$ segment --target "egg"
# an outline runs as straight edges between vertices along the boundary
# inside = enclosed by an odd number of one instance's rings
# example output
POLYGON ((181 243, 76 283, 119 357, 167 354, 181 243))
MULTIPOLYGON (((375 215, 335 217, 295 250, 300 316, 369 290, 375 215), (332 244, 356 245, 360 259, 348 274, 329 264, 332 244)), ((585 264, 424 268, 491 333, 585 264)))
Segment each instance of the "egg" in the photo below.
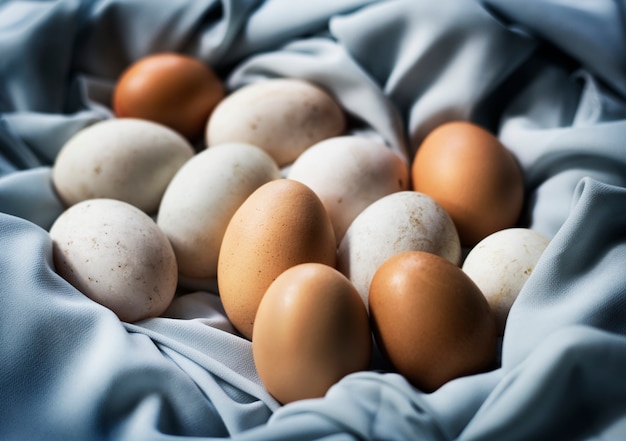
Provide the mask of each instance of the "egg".
POLYGON ((337 268, 352 281, 367 307, 370 284, 375 272, 382 263, 394 255, 406 251, 428 251, 439 255, 455 264, 460 264, 461 247, 458 235, 452 220, 445 210, 430 197, 422 193, 409 190, 390 194, 379 199, 368 206, 354 219, 340 243, 337 252, 337 268))
POLYGON ((122 321, 133 322, 160 315, 170 304, 175 294, 177 282, 177 266, 174 252, 166 236, 149 216, 137 208, 125 202, 109 199, 94 199, 78 203, 67 209, 56 219, 49 232, 53 246, 53 257, 56 272, 87 297, 113 311, 122 321))
POLYGON ((206 121, 216 105, 225 96, 225 89, 220 79, 209 65, 191 56, 175 53, 157 53, 142 58, 133 63, 122 73, 115 86, 113 98, 114 114, 119 118, 140 118, 166 125, 191 141, 202 138, 206 121))
POLYGON ((512 228, 498 231, 486 237, 470 250, 465 259, 462 266, 463 271, 470 277, 483 293, 495 314, 498 326, 499 333, 503 335, 508 314, 520 291, 532 273, 539 259, 550 241, 547 237, 536 231, 525 228, 512 228))
POLYGON ((225 311, 232 323, 243 336, 249 339, 253 336, 253 327, 258 306, 269 285, 285 270, 300 263, 315 262, 333 266, 336 262, 336 242, 330 219, 317 195, 307 186, 297 181, 281 178, 264 184, 252 193, 235 212, 226 228, 218 258, 217 279, 218 287, 225 311))
POLYGON ((198 153, 180 168, 169 184, 163 196, 158 213, 157 223, 167 236, 172 244, 176 255, 180 274, 186 277, 197 278, 215 278, 217 274, 217 262, 222 240, 228 223, 235 212, 253 191, 262 185, 281 176, 278 166, 266 152, 253 145, 241 143, 229 143, 214 146, 198 153))
POLYGON ((101 198, 115 199, 129 203, 149 214, 156 213, 164 192, 171 179, 182 165, 193 156, 195 152, 190 144, 176 132, 160 124, 137 119, 126 118, 103 120, 81 130, 69 139, 62 147, 52 167, 52 182, 57 194, 65 205, 69 206, 88 199, 101 198))
POLYGON ((451 380, 463 376, 481 373, 495 367, 497 352, 497 335, 495 318, 484 296, 468 276, 457 266, 442 257, 426 252, 410 251, 398 254, 385 261, 377 271, 372 280, 369 296, 369 309, 372 329, 377 345, 396 371, 404 376, 416 387, 425 392, 432 392, 451 380))
POLYGON ((260 303, 255 321, 252 343, 253 357, 259 376, 267 390, 280 402, 284 404, 302 399, 323 397, 329 388, 350 373, 365 370, 369 367, 371 352, 371 333, 366 310, 356 290, 349 280, 334 268, 320 263, 304 263, 291 267, 280 274, 267 290, 260 303))
POLYGON ((499 230, 515 226, 520 216, 524 201, 524 190, 523 175, 514 156, 496 137, 486 130, 470 122, 456 121, 441 125, 427 135, 419 147, 414 157, 411 171, 414 190, 430 195, 449 213, 456 225, 463 246, 472 246, 485 237, 499 230))
POLYGON ((345 232, 356 216, 369 205, 380 198, 394 192, 408 190, 409 186, 409 168, 405 160, 397 153, 382 143, 362 136, 351 135, 329 138, 313 145, 297 158, 288 172, 287 177, 302 182, 310 187, 320 198, 330 216, 338 243, 342 239, 345 232))
POLYGON ((268 152, 280 167, 290 164, 304 151, 312 145, 324 139, 342 134, 346 127, 346 118, 343 110, 333 97, 321 88, 307 81, 291 78, 274 78, 259 81, 242 87, 226 96, 217 106, 208 121, 206 129, 206 142, 208 146, 228 142, 245 142, 258 146, 268 152))

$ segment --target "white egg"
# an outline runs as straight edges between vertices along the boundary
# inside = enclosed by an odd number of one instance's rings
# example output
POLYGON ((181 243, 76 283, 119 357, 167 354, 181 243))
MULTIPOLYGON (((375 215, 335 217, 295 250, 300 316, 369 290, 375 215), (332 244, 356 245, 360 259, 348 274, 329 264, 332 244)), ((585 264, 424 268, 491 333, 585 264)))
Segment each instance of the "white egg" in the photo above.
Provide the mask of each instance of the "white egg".
POLYGON ((512 306, 522 288, 531 274, 549 242, 548 238, 539 232, 524 228, 509 228, 493 233, 482 240, 471 249, 463 262, 462 270, 475 282, 487 299, 496 316, 499 332, 503 333, 507 317, 512 306))
POLYGON ((157 219, 157 223, 167 236, 172 244, 176 255, 180 274, 186 277, 203 279, 216 277, 219 252, 226 228, 232 216, 249 195, 262 185, 281 176, 277 165, 267 153, 256 146, 244 143, 225 143, 210 147, 194 156, 177 173, 168 186, 162 199, 157 219))
POLYGON ((58 274, 89 298, 112 310, 122 321, 133 322, 160 315, 170 304, 175 294, 177 282, 177 267, 174 252, 166 236, 149 216, 137 208, 127 203, 111 199, 94 199, 77 203, 60 215, 50 229, 55 267, 58 274))
POLYGON ((461 250, 459 236, 452 220, 443 208, 427 195, 413 191, 401 191, 384 196, 371 204, 360 213, 351 224, 339 245, 337 260, 338 269, 353 282, 367 308, 370 283, 376 270, 388 259, 396 254, 406 251, 424 251, 439 255, 455 264, 460 264, 461 250))
POLYGON ((150 214, 155 214, 166 186, 179 168, 195 154, 192 146, 178 133, 160 124, 144 120, 123 118, 104 120, 82 129, 67 141, 58 154, 52 170, 52 180, 59 197, 68 207, 83 200, 98 198, 111 198, 127 202, 150 214))
POLYGON ((240 88, 226 96, 215 108, 208 120, 206 130, 206 143, 210 146, 227 142, 246 142, 257 146, 268 152, 280 167, 290 164, 304 151, 312 145, 324 139, 342 134, 346 126, 346 118, 343 110, 333 97, 324 90, 310 82, 293 78, 272 78, 249 84, 240 88))
POLYGON ((378 199, 391 193, 408 189, 409 181, 409 172, 407 164, 400 155, 380 142, 361 136, 341 136, 327 139, 312 146, 299 156, 291 167, 287 177, 304 183, 316 193, 324 205, 331 219, 338 243, 354 219, 361 211, 378 199))

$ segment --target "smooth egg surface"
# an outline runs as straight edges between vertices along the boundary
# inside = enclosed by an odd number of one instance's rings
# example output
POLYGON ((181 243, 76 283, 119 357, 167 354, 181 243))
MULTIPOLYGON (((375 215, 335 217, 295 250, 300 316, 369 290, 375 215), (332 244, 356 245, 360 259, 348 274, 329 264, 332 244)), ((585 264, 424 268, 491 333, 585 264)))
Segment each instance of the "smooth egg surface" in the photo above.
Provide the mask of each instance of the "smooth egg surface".
POLYGON ((408 190, 409 186, 409 166, 401 156, 383 143, 361 136, 352 135, 329 138, 312 146, 300 155, 289 170, 287 177, 304 183, 314 190, 322 201, 332 221, 338 243, 342 239, 345 232, 356 216, 369 205, 382 197, 394 192, 408 190))
POLYGON ((254 361, 259 375, 267 390, 279 401, 284 404, 298 400, 324 396, 328 389, 348 374, 367 369, 370 361, 372 340, 368 318, 365 308, 355 288, 346 277, 330 266, 317 263, 304 263, 290 268, 278 276, 268 289, 260 303, 255 321, 252 343, 254 361))
POLYGON ((428 135, 417 149, 412 166, 412 181, 414 190, 430 195, 449 213, 456 225, 463 246, 472 246, 488 235, 499 230, 515 226, 520 216, 524 201, 524 185, 522 173, 514 156, 496 137, 486 130, 472 123, 460 121, 454 121, 439 126, 428 135))
POLYGON ((164 192, 170 181, 182 165, 194 155, 194 150, 187 140, 174 131, 163 125, 148 121, 131 118, 113 118, 96 123, 79 131, 65 143, 58 154, 52 169, 52 182, 58 195, 65 205, 69 206, 88 199, 103 198, 117 199, 132 204, 150 215, 157 211, 164 192))
POLYGON ((281 178, 264 184, 252 193, 235 212, 226 229, 218 258, 217 279, 219 291, 226 313, 233 324, 244 337, 251 338, 258 305, 270 284, 285 270, 300 263, 315 262, 335 266, 336 260, 336 241, 330 219, 317 195, 307 186, 297 181, 281 178))
POLYGON ((262 185, 281 176, 279 168, 266 152, 255 146, 242 143, 229 143, 214 146, 200 152, 184 164, 169 184, 163 196, 158 213, 157 223, 166 234, 171 242, 177 257, 179 272, 186 277, 199 278, 213 278, 217 276, 217 266, 219 251, 226 228, 233 214, 252 192, 262 185))
POLYGON ((128 67, 121 75, 114 90, 113 105, 115 115, 119 118, 131 117, 149 120, 168 126, 193 142, 202 136, 209 115, 225 94, 224 86, 211 67, 199 60, 186 55, 174 53, 158 53, 141 58, 128 67))
POLYGON ((58 274, 89 298, 113 311, 122 321, 133 322, 160 315, 170 305, 176 290, 178 273, 174 252, 166 236, 149 216, 135 207, 122 201, 107 199, 95 199, 81 202, 71 207, 58 217, 50 230, 55 268, 58 274))
POLYGON ((497 335, 495 318, 484 296, 468 276, 457 266, 435 254, 417 251, 396 254, 381 265, 373 278, 369 295, 370 316, 374 335, 378 346, 397 371, 404 376, 415 386, 425 392, 432 392, 454 378, 479 373, 495 367, 497 351, 497 335))
POLYGON ((550 241, 547 237, 536 231, 525 228, 510 228, 495 232, 482 240, 470 250, 463 263, 462 269, 474 282, 485 296, 496 316, 499 333, 503 334, 510 309, 517 298, 521 290, 532 273, 539 259, 550 241))
POLYGON ((217 106, 208 121, 206 129, 206 142, 208 146, 226 142, 246 142, 257 146, 267 151, 281 167, 291 163, 305 150, 321 140, 342 134, 346 127, 346 117, 343 110, 333 97, 321 88, 307 81, 291 78, 273 78, 246 85, 226 96, 217 106))

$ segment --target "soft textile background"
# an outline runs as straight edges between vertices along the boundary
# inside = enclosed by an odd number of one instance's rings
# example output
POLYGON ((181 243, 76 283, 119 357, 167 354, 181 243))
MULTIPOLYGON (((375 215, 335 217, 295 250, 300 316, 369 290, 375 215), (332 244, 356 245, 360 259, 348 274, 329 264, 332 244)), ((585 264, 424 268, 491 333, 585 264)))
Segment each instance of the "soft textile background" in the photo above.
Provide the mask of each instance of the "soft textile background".
POLYGON ((577 440, 626 439, 626 270, 626 4, 619 0, 369 0, 297 2, 284 0, 114 0, 4 1, 0 4, 0 440, 156 440, 229 438, 247 440, 293 439, 328 440, 377 439, 416 440, 577 440), (315 81, 330 90, 351 114, 354 130, 372 132, 409 158, 427 132, 444 121, 467 118, 492 130, 513 151, 524 169, 529 198, 523 222, 553 239, 512 310, 503 341, 501 368, 488 373, 454 380, 430 395, 414 389, 398 375, 371 371, 351 375, 333 387, 326 397, 279 407, 263 389, 254 369, 249 342, 235 336, 214 294, 200 292, 178 298, 164 317, 133 324, 120 323, 113 314, 83 296, 54 273, 47 229, 63 209, 50 186, 50 167, 63 143, 80 128, 111 115, 109 99, 118 74, 131 62, 145 54, 168 50, 191 54, 213 65, 231 89, 266 76, 295 76, 315 81))

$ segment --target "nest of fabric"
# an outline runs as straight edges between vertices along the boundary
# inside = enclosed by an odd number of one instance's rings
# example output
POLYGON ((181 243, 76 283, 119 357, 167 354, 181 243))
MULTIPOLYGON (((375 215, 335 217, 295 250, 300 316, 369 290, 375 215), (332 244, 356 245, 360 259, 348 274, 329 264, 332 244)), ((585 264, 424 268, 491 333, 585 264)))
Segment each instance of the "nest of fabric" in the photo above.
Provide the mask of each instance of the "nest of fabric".
POLYGON ((226 0, 181 0, 157 3, 147 0, 68 0, 52 2, 7 1, 0 6, 0 375, 0 439, 94 440, 235 439, 249 440, 292 439, 310 440, 387 439, 407 440, 622 439, 626 436, 626 386, 622 378, 626 359, 626 63, 626 6, 619 2, 459 0, 354 0, 305 2, 226 0), (112 117, 111 98, 117 78, 130 63, 148 54, 167 51, 191 55, 213 66, 230 91, 261 78, 292 77, 309 80, 329 90, 351 117, 351 131, 375 133, 392 149, 411 157, 428 132, 446 121, 467 119, 492 131, 514 154, 523 170, 527 199, 522 223, 552 239, 510 312, 501 347, 501 364, 491 372, 459 378, 426 395, 397 374, 372 371, 349 374, 323 397, 280 406, 264 389, 254 368, 250 342, 236 335, 213 292, 198 292, 176 298, 167 315, 132 324, 121 322, 112 312, 86 298, 54 272, 49 227, 64 209, 50 182, 51 168, 61 147, 76 132, 94 122, 112 117))

